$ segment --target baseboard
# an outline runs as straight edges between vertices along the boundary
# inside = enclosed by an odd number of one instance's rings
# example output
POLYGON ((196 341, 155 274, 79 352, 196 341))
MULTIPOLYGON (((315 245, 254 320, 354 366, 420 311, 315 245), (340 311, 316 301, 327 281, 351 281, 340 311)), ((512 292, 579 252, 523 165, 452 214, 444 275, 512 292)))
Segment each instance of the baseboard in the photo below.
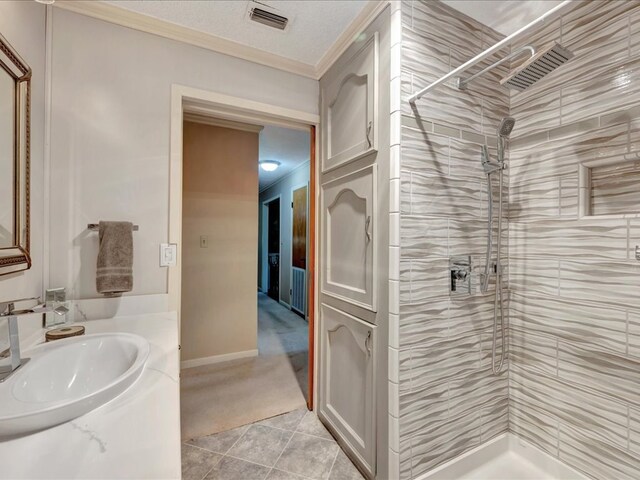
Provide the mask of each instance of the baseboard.
POLYGON ((253 350, 243 351, 232 353, 194 359, 183 361, 181 363, 181 369, 191 368, 206 365, 214 364, 238 359, 247 358, 258 356, 258 349, 253 350))
POLYGON ((290 304, 287 303, 282 300, 279 300, 279 303, 288 309, 291 310, 291 308, 290 304))

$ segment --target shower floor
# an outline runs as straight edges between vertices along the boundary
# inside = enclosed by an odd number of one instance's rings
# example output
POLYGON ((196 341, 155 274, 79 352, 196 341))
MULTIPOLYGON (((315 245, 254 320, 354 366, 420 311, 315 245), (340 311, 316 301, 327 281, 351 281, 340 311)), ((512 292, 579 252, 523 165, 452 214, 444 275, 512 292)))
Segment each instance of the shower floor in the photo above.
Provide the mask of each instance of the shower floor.
POLYGON ((588 480, 588 478, 514 435, 510 434, 504 434, 437 468, 420 478, 423 480, 588 480))

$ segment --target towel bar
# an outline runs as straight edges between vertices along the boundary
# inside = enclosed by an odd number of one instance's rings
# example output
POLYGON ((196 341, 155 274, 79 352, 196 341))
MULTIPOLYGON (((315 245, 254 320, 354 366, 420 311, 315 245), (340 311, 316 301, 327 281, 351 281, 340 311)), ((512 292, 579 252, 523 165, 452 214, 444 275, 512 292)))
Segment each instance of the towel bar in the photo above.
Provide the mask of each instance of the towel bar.
MULTIPOLYGON (((86 227, 90 230, 94 231, 98 231, 99 229, 99 224, 95 223, 91 223, 86 227)), ((139 226, 137 225, 133 225, 133 231, 137 231, 139 230, 139 226)))

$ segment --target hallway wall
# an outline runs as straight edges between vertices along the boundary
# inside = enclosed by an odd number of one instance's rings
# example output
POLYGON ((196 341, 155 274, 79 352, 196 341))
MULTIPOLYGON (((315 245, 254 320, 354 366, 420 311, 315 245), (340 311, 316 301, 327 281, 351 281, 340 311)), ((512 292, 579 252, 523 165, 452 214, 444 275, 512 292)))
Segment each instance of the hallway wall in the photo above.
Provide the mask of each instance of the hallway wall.
POLYGON ((181 360, 184 361, 257 350, 257 313, 256 296, 258 220, 257 204, 258 188, 258 133, 237 130, 189 122, 184 122, 183 213, 181 349, 181 360), (208 248, 201 248, 200 236, 208 236, 208 248))
POLYGON ((292 188, 309 184, 309 165, 308 161, 292 172, 264 190, 259 193, 259 213, 260 217, 259 234, 259 288, 265 293, 267 289, 267 272, 264 268, 263 261, 264 242, 267 238, 263 231, 264 219, 262 203, 280 194, 280 225, 281 253, 280 266, 281 270, 280 279, 280 300, 290 306, 291 270, 291 256, 292 222, 291 214, 292 188))

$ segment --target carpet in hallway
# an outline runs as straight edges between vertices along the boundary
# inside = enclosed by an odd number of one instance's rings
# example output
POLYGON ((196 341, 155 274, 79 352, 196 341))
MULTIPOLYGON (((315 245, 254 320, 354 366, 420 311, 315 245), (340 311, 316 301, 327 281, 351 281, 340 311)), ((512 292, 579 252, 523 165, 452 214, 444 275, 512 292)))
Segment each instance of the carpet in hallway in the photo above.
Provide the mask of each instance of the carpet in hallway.
POLYGON ((181 427, 183 441, 224 431, 288 412, 305 406, 307 371, 307 322, 264 295, 260 294, 258 300, 259 324, 258 343, 260 355, 256 357, 185 369, 181 373, 181 427))

